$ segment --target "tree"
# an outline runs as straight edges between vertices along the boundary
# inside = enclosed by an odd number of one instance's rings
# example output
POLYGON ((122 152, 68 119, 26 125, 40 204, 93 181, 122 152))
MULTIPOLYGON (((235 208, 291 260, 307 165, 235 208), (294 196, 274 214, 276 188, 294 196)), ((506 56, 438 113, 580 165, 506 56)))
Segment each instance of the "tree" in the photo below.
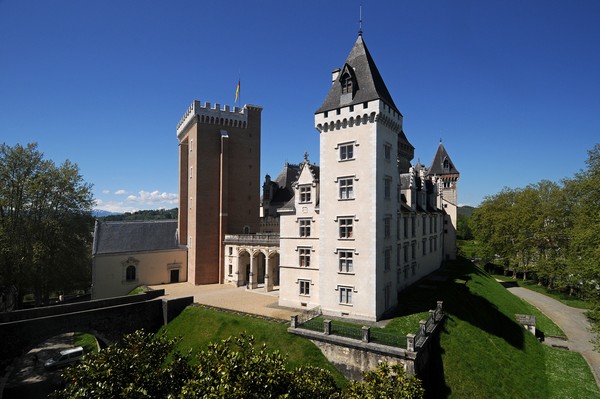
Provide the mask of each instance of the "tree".
POLYGON ((401 365, 391 367, 384 363, 377 370, 366 373, 363 382, 352 382, 347 392, 342 392, 336 385, 333 377, 329 371, 309 366, 288 370, 284 356, 277 351, 269 351, 266 345, 256 345, 253 337, 244 334, 214 343, 194 357, 181 354, 174 350, 177 340, 138 331, 125 337, 121 346, 112 345, 97 354, 86 355, 80 364, 67 369, 64 374, 67 385, 64 389, 53 394, 54 398, 147 398, 280 398, 296 399, 355 398, 422 398, 423 392, 420 381, 415 377, 407 377, 401 365))
POLYGON ((19 305, 26 293, 34 293, 36 304, 48 303, 50 294, 59 291, 69 291, 76 288, 88 288, 90 281, 90 259, 93 223, 91 212, 93 202, 91 186, 84 182, 77 165, 67 160, 58 167, 52 161, 44 159, 36 144, 29 144, 24 147, 18 144, 13 147, 2 144, 0 148, 0 285, 16 287, 19 305))
POLYGON ((411 399, 422 398, 425 393, 420 380, 412 376, 407 376, 402 365, 396 365, 390 366, 386 363, 381 363, 376 370, 365 372, 363 382, 358 382, 352 381, 350 385, 345 393, 344 398, 351 399, 411 399))

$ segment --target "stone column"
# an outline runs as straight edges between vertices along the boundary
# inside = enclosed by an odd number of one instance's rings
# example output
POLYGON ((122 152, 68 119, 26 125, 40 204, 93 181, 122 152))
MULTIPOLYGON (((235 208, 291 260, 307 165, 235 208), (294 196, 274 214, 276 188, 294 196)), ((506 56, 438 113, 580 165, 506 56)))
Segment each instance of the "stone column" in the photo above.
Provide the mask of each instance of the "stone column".
POLYGON ((367 343, 370 342, 370 328, 367 326, 363 326, 362 329, 362 341, 367 343))
POLYGON ((331 320, 324 320, 324 335, 330 335, 331 333, 331 320))
POLYGON ((298 315, 292 315, 291 318, 291 328, 297 328, 298 322, 298 315))
POLYGON ((413 334, 407 334, 407 351, 414 352, 415 350, 415 335, 413 334))
POLYGON ((249 287, 251 289, 256 289, 258 285, 258 265, 255 259, 255 255, 251 255, 250 258, 250 267, 249 280, 250 278, 249 287))
POLYGON ((268 292, 273 290, 273 273, 274 273, 273 269, 272 260, 269 256, 265 256, 266 268, 266 272, 264 278, 264 288, 265 292, 268 292))

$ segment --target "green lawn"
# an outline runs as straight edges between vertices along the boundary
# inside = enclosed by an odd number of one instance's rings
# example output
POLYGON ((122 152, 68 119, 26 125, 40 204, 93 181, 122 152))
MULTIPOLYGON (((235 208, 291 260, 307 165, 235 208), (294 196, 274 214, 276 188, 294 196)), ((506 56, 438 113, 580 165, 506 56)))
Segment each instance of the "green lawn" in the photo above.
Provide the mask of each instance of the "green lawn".
POLYGON ((578 298, 574 296, 569 296, 568 293, 558 290, 549 289, 546 287, 540 285, 534 281, 530 280, 526 280, 526 281, 515 279, 511 277, 499 275, 495 275, 495 277, 504 281, 514 282, 520 286, 540 293, 553 298, 565 304, 565 305, 581 309, 591 309, 592 305, 587 301, 578 298))
MULTIPOLYGON (((423 378, 429 398, 600 398, 600 394, 589 368, 580 354, 548 347, 542 344, 515 321, 515 314, 536 314, 539 328, 547 335, 559 335, 560 331, 549 319, 525 302, 508 292, 495 278, 463 258, 436 272, 435 278, 426 280, 404 291, 401 296, 398 316, 389 322, 384 331, 404 335, 415 330, 419 320, 426 319, 428 310, 435 308, 437 300, 442 300, 448 316, 437 341, 440 347, 430 359, 432 371, 423 378)), ((167 335, 183 337, 178 347, 181 351, 206 349, 207 344, 245 331, 254 336, 259 344, 266 343, 269 348, 280 351, 288 356, 290 368, 308 364, 326 368, 334 373, 338 385, 344 386, 346 381, 310 341, 288 333, 286 324, 191 306, 166 327, 167 335)))
POLYGON ((160 331, 165 330, 168 337, 182 337, 177 349, 184 353, 190 350, 195 352, 206 348, 209 343, 218 341, 245 332, 253 336, 258 344, 266 343, 268 348, 279 351, 287 356, 289 366, 293 368, 303 365, 311 365, 327 369, 333 373, 339 387, 344 387, 348 382, 324 356, 316 346, 308 340, 286 332, 289 325, 252 317, 228 313, 196 306, 189 306, 181 314, 160 331))
POLYGON ((94 335, 92 334, 78 332, 74 332, 74 339, 73 346, 82 346, 85 353, 98 353, 98 348, 97 341, 94 335))
MULTIPOLYGON (((432 358, 433 373, 425 378, 429 397, 438 398, 564 398, 565 392, 576 393, 583 392, 590 397, 600 397, 589 368, 578 368, 587 378, 561 378, 559 371, 565 364, 564 356, 569 356, 573 364, 586 365, 578 353, 564 353, 540 344, 535 337, 515 322, 515 314, 528 314, 535 313, 530 305, 511 294, 492 277, 465 259, 452 263, 437 273, 437 278, 413 287, 403 293, 401 305, 406 315, 415 314, 433 307, 436 300, 443 300, 448 317, 439 338, 442 353, 432 358)), ((553 329, 560 331, 549 319, 539 312, 538 323, 547 335, 553 329)))

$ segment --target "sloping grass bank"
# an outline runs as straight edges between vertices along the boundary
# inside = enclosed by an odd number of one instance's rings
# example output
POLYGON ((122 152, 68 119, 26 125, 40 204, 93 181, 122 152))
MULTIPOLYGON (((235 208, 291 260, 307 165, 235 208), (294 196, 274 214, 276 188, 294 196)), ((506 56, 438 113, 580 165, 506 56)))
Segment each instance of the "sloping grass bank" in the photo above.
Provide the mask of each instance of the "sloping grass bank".
POLYGON ((166 331, 167 337, 182 337, 176 349, 185 354, 189 349, 193 353, 206 349, 209 343, 219 341, 245 332, 254 337, 258 345, 266 344, 269 349, 273 351, 278 350, 288 358, 288 364, 291 369, 304 365, 310 365, 326 369, 332 372, 338 386, 344 388, 348 382, 325 357, 315 345, 308 340, 287 332, 288 323, 283 324, 263 319, 223 312, 196 306, 189 306, 182 313, 159 332, 166 331))
MULTIPOLYGON (((439 339, 440 355, 432 359, 434 373, 426 377, 427 395, 433 398, 563 398, 567 397, 588 398, 600 397, 600 393, 584 360, 579 354, 565 352, 545 346, 515 322, 515 314, 531 314, 531 306, 510 293, 491 276, 464 258, 450 264, 430 279, 412 288, 401 296, 408 315, 432 306, 436 300, 443 300, 448 318, 439 339), (563 378, 577 373, 578 378, 563 378)), ((546 325, 554 324, 541 313, 540 317, 546 325)))

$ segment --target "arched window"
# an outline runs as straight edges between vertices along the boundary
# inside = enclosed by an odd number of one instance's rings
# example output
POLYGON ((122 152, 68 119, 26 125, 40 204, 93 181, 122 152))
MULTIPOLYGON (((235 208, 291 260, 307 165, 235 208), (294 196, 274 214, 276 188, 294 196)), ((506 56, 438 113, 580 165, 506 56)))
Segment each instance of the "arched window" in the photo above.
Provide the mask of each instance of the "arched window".
POLYGON ((129 265, 126 269, 126 281, 132 281, 136 280, 136 267, 132 265, 129 265))

